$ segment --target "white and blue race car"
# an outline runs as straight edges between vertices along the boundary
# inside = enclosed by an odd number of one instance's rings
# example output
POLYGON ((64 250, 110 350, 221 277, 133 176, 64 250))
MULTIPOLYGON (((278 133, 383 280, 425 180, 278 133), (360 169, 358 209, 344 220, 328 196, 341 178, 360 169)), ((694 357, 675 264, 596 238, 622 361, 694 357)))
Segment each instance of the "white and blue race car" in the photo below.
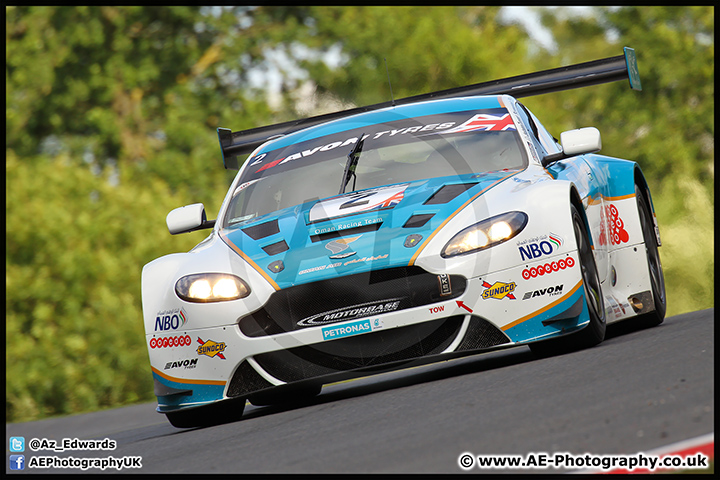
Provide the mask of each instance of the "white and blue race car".
POLYGON ((490 349, 526 345, 541 356, 596 345, 603 340, 607 323, 633 318, 647 325, 662 323, 667 305, 659 253, 659 232, 648 186, 637 163, 601 155, 600 132, 592 127, 562 132, 559 143, 517 98, 630 77, 631 87, 640 89, 633 50, 621 56, 240 132, 218 129, 226 168, 237 167, 238 155, 249 153, 228 191, 215 221, 207 221, 202 203, 179 208, 167 215, 167 227, 174 234, 212 227, 210 235, 189 252, 164 256, 145 265, 142 275, 143 315, 158 408, 176 428, 206 425, 240 418, 247 399, 256 406, 293 401, 319 394, 324 383, 472 354, 490 349))

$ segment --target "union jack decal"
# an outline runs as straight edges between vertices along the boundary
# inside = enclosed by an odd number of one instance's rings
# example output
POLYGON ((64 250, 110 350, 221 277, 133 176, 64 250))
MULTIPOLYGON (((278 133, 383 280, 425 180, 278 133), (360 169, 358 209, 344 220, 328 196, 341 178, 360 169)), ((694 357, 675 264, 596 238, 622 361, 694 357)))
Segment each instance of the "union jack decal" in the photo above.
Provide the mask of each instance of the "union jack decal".
POLYGON ((503 115, 481 114, 477 114, 462 124, 451 129, 443 131, 444 134, 453 133, 461 133, 475 131, 499 131, 516 130, 516 128, 509 113, 503 115))

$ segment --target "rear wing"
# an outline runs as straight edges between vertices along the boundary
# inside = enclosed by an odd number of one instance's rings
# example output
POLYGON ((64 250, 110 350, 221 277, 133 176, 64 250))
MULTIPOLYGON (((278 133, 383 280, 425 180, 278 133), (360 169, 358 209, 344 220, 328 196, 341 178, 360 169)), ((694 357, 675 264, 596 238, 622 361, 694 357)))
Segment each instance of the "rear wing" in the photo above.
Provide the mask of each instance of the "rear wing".
POLYGON ((642 90, 634 48, 624 47, 624 54, 612 57, 491 81, 418 95, 380 103, 272 125, 235 132, 225 128, 217 128, 225 169, 239 169, 238 156, 250 153, 264 142, 311 126, 357 114, 398 105, 404 105, 429 100, 482 95, 496 95, 507 94, 517 98, 537 95, 628 79, 631 89, 642 90))

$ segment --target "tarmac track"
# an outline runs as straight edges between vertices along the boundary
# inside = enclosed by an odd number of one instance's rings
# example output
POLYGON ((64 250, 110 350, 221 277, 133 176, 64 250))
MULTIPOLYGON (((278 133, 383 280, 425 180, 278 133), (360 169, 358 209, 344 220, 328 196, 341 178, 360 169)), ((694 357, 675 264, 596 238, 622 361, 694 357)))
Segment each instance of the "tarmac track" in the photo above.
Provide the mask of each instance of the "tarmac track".
MULTIPOLYGON (((101 458, 106 457, 141 456, 142 468, 122 473, 463 473, 457 462, 462 453, 482 454, 573 453, 607 454, 644 452, 714 431, 714 308, 668 318, 659 327, 641 330, 628 323, 609 326, 606 340, 595 348, 538 360, 525 346, 325 386, 321 394, 310 402, 289 407, 247 407, 241 421, 206 428, 178 430, 153 410, 156 404, 145 404, 62 418, 6 425, 6 443, 10 436, 59 440, 66 438, 116 440, 117 448, 111 451, 35 452, 25 449, 26 463, 33 456, 46 455, 101 458)), ((23 472, 79 473, 77 469, 27 469, 23 472)), ((499 470, 506 473, 560 473, 553 470, 499 470)))

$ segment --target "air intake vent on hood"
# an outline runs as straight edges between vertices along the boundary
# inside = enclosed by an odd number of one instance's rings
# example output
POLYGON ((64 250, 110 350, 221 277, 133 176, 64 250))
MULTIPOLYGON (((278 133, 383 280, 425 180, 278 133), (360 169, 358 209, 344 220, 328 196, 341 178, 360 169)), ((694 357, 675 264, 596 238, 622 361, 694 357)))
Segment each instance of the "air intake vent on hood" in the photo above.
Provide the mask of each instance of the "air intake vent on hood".
POLYGON ((419 228, 425 225, 435 214, 415 214, 408 219, 403 226, 403 228, 419 228))
POLYGON ((473 183, 459 184, 445 185, 433 194, 429 199, 424 202, 424 205, 445 204, 449 202, 459 195, 478 184, 475 182, 473 183))
POLYGON ((284 239, 280 241, 263 247, 261 248, 270 256, 278 254, 283 252, 289 249, 288 245, 286 243, 284 239))
POLYGON ((250 226, 241 230, 254 240, 258 240, 272 235, 278 233, 279 233, 278 221, 275 219, 267 222, 250 226))

